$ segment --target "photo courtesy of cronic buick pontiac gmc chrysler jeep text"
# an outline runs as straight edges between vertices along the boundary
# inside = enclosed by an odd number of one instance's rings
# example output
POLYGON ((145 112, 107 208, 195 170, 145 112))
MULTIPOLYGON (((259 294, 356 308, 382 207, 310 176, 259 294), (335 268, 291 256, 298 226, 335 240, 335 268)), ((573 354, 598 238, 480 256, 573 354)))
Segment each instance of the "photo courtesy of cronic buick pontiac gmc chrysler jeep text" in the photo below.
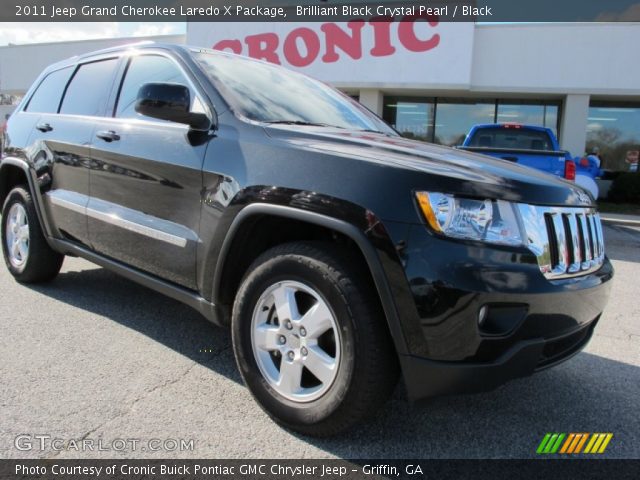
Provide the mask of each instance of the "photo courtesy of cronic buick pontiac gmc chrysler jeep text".
POLYGON ((190 305, 214 323, 230 327, 237 365, 254 398, 278 423, 302 433, 321 436, 339 433, 375 411, 388 400, 401 372, 411 400, 445 394, 481 391, 560 363, 580 351, 589 340, 606 303, 614 270, 605 255, 601 222, 592 196, 570 182, 499 159, 405 139, 358 103, 321 82, 267 63, 200 48, 147 44, 104 50, 52 65, 39 77, 9 120, 0 165, 1 232, 5 264, 19 282, 44 282, 57 276, 65 255, 79 256, 190 305))

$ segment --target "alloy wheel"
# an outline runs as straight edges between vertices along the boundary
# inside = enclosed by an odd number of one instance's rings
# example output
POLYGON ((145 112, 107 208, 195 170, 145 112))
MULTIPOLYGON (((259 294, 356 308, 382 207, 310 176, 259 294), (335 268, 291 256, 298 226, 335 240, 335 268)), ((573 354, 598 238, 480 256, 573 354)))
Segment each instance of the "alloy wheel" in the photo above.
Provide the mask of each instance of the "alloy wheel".
POLYGON ((339 366, 341 346, 339 329, 334 315, 328 304, 320 294, 312 288, 299 282, 291 281, 281 281, 267 288, 260 297, 253 314, 251 332, 252 349, 261 373, 274 390, 287 399, 297 402, 309 402, 317 399, 327 392, 336 378, 339 366))
POLYGON ((26 210, 20 203, 16 203, 10 207, 6 224, 5 240, 10 263, 16 268, 20 268, 26 263, 29 253, 29 227, 26 210))

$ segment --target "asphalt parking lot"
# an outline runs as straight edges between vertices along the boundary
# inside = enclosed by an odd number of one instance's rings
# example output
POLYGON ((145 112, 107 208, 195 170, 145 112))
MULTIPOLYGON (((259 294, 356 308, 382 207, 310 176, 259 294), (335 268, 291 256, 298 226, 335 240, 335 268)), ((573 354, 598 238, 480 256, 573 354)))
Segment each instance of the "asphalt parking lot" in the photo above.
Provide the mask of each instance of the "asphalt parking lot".
POLYGON ((236 371, 228 333, 211 325, 191 309, 79 259, 67 259, 57 280, 45 286, 21 286, 14 282, 3 266, 0 270, 0 458, 46 457, 67 458, 92 457, 298 458, 319 457, 374 458, 523 458, 535 456, 535 449, 546 432, 611 432, 615 435, 604 456, 608 458, 640 458, 640 300, 640 227, 606 226, 605 233, 608 252, 617 272, 610 303, 587 350, 557 368, 511 383, 491 393, 435 399, 420 406, 409 405, 401 388, 376 419, 340 438, 317 440, 293 435, 274 424, 253 401, 236 371), (116 447, 114 439, 139 440, 136 450, 110 451, 40 450, 36 441, 31 449, 18 450, 13 443, 19 434, 48 436, 68 440, 87 439, 116 447), (193 439, 193 450, 153 451, 139 449, 151 439, 193 439))

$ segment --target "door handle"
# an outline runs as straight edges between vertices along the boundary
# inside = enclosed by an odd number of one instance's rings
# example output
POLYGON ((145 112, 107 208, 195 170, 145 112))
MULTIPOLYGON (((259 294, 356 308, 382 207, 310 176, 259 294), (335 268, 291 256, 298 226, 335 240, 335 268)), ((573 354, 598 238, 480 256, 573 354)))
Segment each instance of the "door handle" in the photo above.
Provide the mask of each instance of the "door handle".
POLYGON ((107 130, 109 131, 101 131, 97 132, 96 136, 101 139, 107 142, 109 142, 116 141, 120 139, 120 137, 116 132, 112 130, 107 130))
POLYGON ((49 132, 53 130, 53 127, 48 123, 38 123, 36 126, 37 129, 42 132, 49 132))
POLYGON ((518 157, 512 156, 503 156, 502 159, 513 162, 518 162, 518 157))

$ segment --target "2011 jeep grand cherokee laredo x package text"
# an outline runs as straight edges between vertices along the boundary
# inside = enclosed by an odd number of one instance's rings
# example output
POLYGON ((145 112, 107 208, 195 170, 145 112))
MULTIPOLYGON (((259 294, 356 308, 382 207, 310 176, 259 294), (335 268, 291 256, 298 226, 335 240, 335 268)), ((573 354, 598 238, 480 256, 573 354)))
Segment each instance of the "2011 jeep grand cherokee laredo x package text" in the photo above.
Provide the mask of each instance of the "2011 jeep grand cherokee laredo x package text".
POLYGON ((192 306, 217 325, 230 326, 237 365, 254 398, 278 423, 309 435, 331 435, 351 426, 388 400, 401 370, 410 399, 491 389, 504 382, 555 365, 581 350, 590 338, 607 300, 613 271, 605 254, 601 224, 593 198, 572 183, 498 159, 405 139, 361 105, 323 83, 267 63, 204 49, 147 44, 100 51, 53 65, 41 75, 9 120, 0 166, 3 252, 7 267, 20 283, 51 281, 60 270, 64 255, 80 256, 192 306))

